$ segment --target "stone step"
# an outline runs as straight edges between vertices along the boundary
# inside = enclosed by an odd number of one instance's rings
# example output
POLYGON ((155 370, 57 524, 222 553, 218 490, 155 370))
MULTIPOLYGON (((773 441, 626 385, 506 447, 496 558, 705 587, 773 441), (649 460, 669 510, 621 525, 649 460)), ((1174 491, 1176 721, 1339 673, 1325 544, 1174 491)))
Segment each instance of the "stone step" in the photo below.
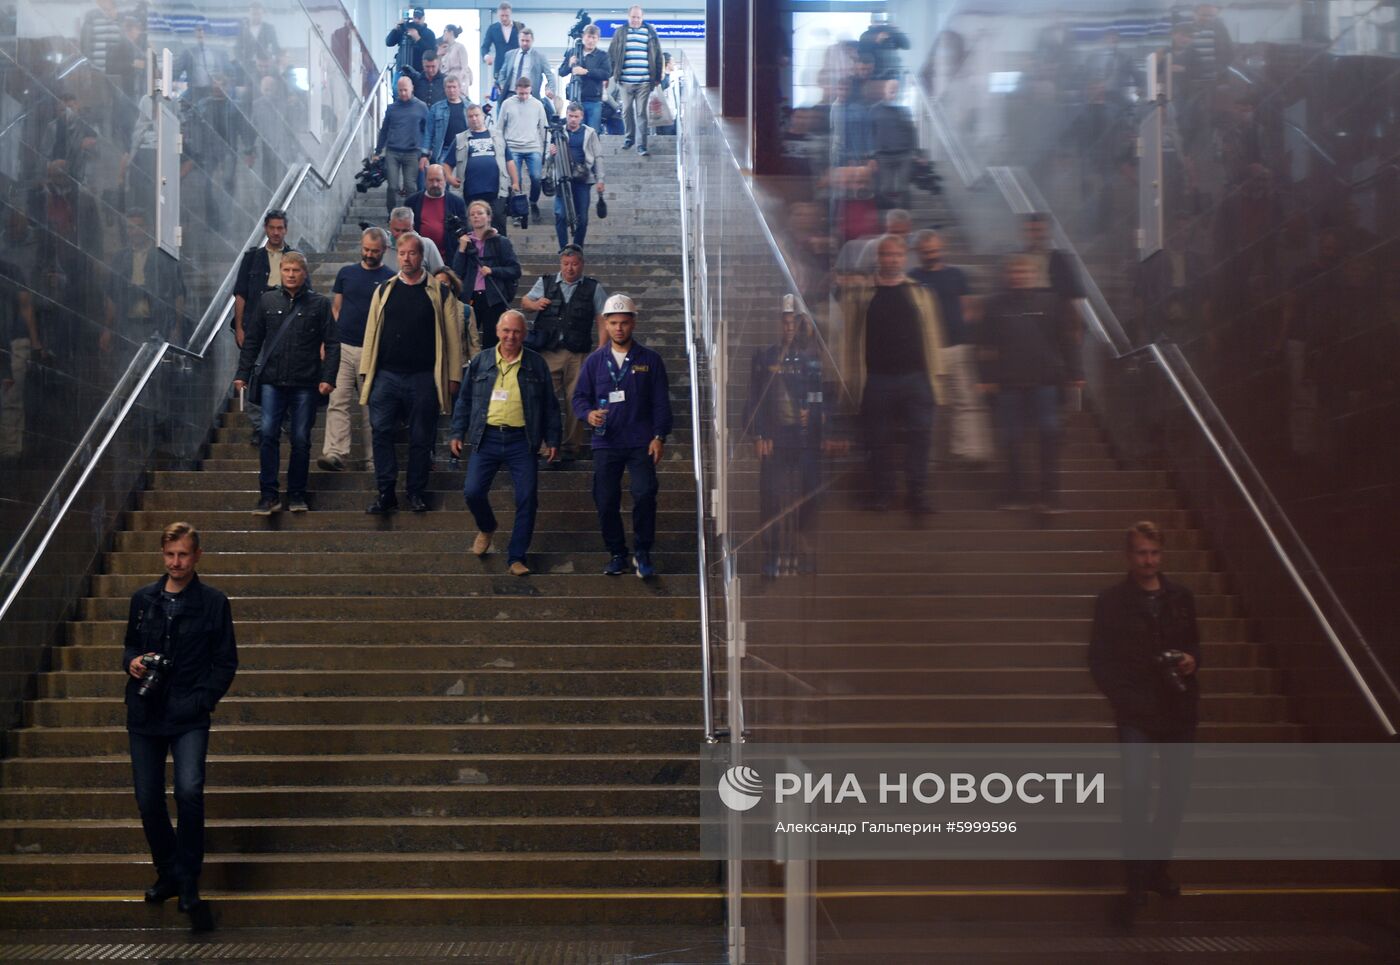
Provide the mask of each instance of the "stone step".
MULTIPOLYGON (((533 816, 584 817, 638 817, 700 814, 700 787, 636 785, 621 786, 581 785, 576 787, 471 785, 390 787, 384 786, 319 788, 210 786, 206 790, 206 813, 210 822, 295 817, 310 820, 332 818, 380 818, 394 820, 414 814, 442 819, 522 818, 533 816)), ((128 821, 132 815, 130 789, 0 789, 0 817, 7 821, 50 821, 62 819, 89 821, 128 821)))
MULTIPOLYGON (((391 701, 376 697, 248 697, 236 689, 218 705, 218 727, 242 724, 258 726, 281 725, 316 726, 344 725, 409 727, 496 724, 504 725, 613 724, 635 726, 688 725, 694 738, 697 734, 703 708, 695 696, 549 696, 397 697, 391 701)), ((62 721, 51 726, 125 726, 126 713, 119 700, 71 697, 62 699, 40 699, 29 704, 36 708, 33 726, 48 726, 45 721, 62 721)), ((698 654, 698 642, 692 644, 691 654, 698 654)))
MULTIPOLYGON (((233 599, 238 620, 375 620, 398 616, 404 623, 404 632, 417 620, 429 616, 433 622, 471 620, 499 623, 507 620, 658 619, 695 619, 698 601, 692 596, 671 596, 662 582, 644 597, 615 598, 612 594, 539 599, 527 581, 516 578, 515 582, 493 588, 497 594, 491 597, 432 596, 416 597, 412 616, 395 610, 392 599, 367 597, 303 596, 295 598, 273 597, 238 597, 233 599)), ((125 619, 129 606, 128 597, 88 598, 80 601, 81 620, 125 619)), ((1069 611, 1075 608, 1060 604, 1051 606, 1069 611)), ((985 608, 969 605, 968 610, 985 608)))
MULTIPOLYGON (((374 670, 274 670, 240 669, 237 679, 240 693, 250 696, 414 696, 431 695, 471 697, 479 695, 512 696, 562 696, 570 694, 600 696, 690 695, 699 693, 700 675, 692 670, 629 669, 585 670, 502 669, 494 666, 442 670, 397 668, 389 672, 374 670)), ((37 684, 43 697, 81 696, 122 696, 126 681, 118 674, 110 671, 60 671, 42 675, 37 684)), ((237 601, 237 610, 249 609, 251 601, 237 601)))
MULTIPOLYGON (((441 818, 403 815, 385 818, 308 819, 302 817, 236 821, 213 820, 206 824, 206 850, 218 854, 282 855, 381 852, 409 855, 462 852, 527 854, 537 852, 629 852, 643 857, 647 852, 675 852, 698 851, 700 844, 699 816, 633 816, 496 818, 470 817, 441 818)), ((139 821, 80 822, 70 821, 0 823, 0 848, 5 853, 37 853, 51 856, 110 853, 141 854, 146 846, 139 821)))
MULTIPOLYGON (((404 621, 360 618, 349 622, 336 619, 258 620, 240 615, 237 630, 239 643, 321 643, 329 639, 349 644, 397 640, 403 636, 404 621)), ((532 614, 522 619, 491 619, 501 610, 490 610, 490 638, 497 643, 530 642, 556 642, 562 638, 583 643, 618 642, 618 631, 609 618, 587 618, 569 612, 554 616, 541 615, 541 607, 536 604, 532 614)), ((413 633, 414 642, 451 644, 481 641, 484 628, 479 618, 461 620, 439 619, 415 621, 413 633)), ((648 615, 628 621, 641 638, 671 643, 699 641, 699 631, 693 616, 659 619, 653 606, 646 607, 648 615)), ((73 644, 107 644, 120 646, 125 637, 126 617, 120 619, 76 621, 66 626, 66 640, 73 644)), ((482 605, 489 610, 497 601, 488 601, 482 605)), ((1240 634, 1225 635, 1232 639, 1241 639, 1240 634)))
MULTIPOLYGON (((559 670, 572 669, 632 669, 693 670, 699 662, 695 644, 630 643, 626 644, 527 644, 465 643, 449 646, 407 642, 349 645, 339 641, 321 645, 242 645, 238 648, 241 669, 276 670, 349 670, 394 669, 408 661, 421 670, 454 670, 470 672, 475 668, 559 670)), ((68 671, 100 671, 112 668, 111 652, 105 647, 72 646, 55 648, 56 669, 68 671)), ((1213 653, 1212 666, 1220 664, 1213 653)))
MULTIPOLYGON (((296 755, 301 756, 405 753, 432 754, 474 753, 479 754, 680 754, 694 750, 696 735, 692 725, 602 725, 574 723, 547 725, 421 725, 408 730, 386 733, 381 727, 348 725, 239 726, 220 723, 217 747, 220 753, 257 756, 296 755)), ((6 735, 9 755, 53 758, 121 755, 130 743, 124 726, 104 728, 25 729, 6 735)))
MULTIPOLYGON (((493 547, 497 551, 482 558, 470 553, 466 543, 449 552, 360 553, 356 552, 304 554, 293 551, 227 552, 218 549, 220 537, 204 537, 210 551, 201 561, 200 572, 205 579, 219 586, 227 585, 227 577, 268 574, 302 573, 347 574, 383 577, 436 573, 482 573, 497 577, 508 576, 503 542, 493 547)), ((532 551, 529 559, 534 583, 543 575, 588 577, 600 575, 610 556, 605 552, 548 553, 532 551)), ((156 580, 159 562, 154 551, 107 554, 102 568, 109 575, 135 575, 146 582, 156 580)), ((653 564, 671 581, 684 585, 683 576, 696 574, 697 561, 695 553, 653 552, 653 564)), ((617 593, 638 592, 618 585, 617 593)), ((508 534, 502 534, 500 540, 508 540, 508 534)))
MULTIPOLYGON (((353 549, 368 553, 429 551, 466 554, 475 534, 470 529, 450 532, 396 528, 395 523, 400 516, 393 516, 385 528, 358 532, 349 542, 342 531, 326 528, 290 531, 279 529, 247 530, 201 530, 205 548, 212 552, 307 552, 311 553, 342 552, 353 549)), ((566 555, 566 561, 575 563, 577 573, 604 548, 597 531, 548 531, 537 528, 531 551, 553 556, 566 555)), ((666 532, 660 538, 665 551, 687 554, 686 567, 693 575, 695 568, 696 531, 666 532)), ((140 532, 127 530, 116 534, 116 549, 154 554, 158 551, 158 537, 151 531, 140 532)), ((481 563, 489 568, 497 559, 499 554, 491 554, 481 563)), ((505 532, 509 533, 509 523, 504 523, 505 532)), ((654 557, 659 568, 661 557, 654 557)))
MULTIPOLYGON (((454 506, 439 511, 419 514, 403 511, 388 517, 370 515, 361 510, 330 511, 296 514, 283 512, 270 517, 251 517, 251 505, 245 510, 201 510, 184 514, 187 521, 202 531, 245 529, 255 526, 274 527, 289 531, 331 528, 343 532, 387 529, 442 532, 451 531, 476 533, 475 525, 469 513, 457 510, 454 506)), ((537 531, 560 531, 596 534, 598 527, 596 512, 555 510, 545 507, 538 512, 537 531)), ((684 532, 689 525, 693 534, 694 512, 660 510, 657 515, 658 542, 666 542, 670 532, 684 532)), ((125 514, 128 530, 162 530, 171 521, 169 511, 151 512, 138 510, 125 514)), ((504 507, 504 512, 497 512, 501 529, 509 532, 514 515, 512 507, 504 507)), ((364 502, 367 507, 373 499, 374 493, 370 489, 364 502)))
MULTIPOLYGON (((264 887, 251 891, 239 884, 234 890, 203 888, 201 894, 216 901, 219 926, 224 930, 277 927, 295 928, 300 936, 306 928, 342 929, 345 925, 434 928, 451 921, 453 927, 553 926, 632 925, 655 927, 660 923, 713 929, 723 915, 723 892, 719 885, 671 887, 512 888, 508 891, 473 889, 371 889, 367 892, 328 888, 323 884, 311 891, 264 887)), ((83 923, 90 928, 119 929, 140 928, 180 933, 188 931, 188 918, 177 912, 174 901, 158 907, 134 900, 149 882, 134 888, 84 888, 83 923)), ((71 893, 35 891, 0 902, 0 929, 71 929, 74 919, 71 893)), ((551 880, 547 872, 542 872, 539 880, 551 880)))
MULTIPOLYGON (((1174 490, 1100 490, 1096 491, 1062 491, 1056 499, 1063 510, 1100 511, 1131 509, 1155 518, 1165 511, 1180 509, 1181 500, 1174 490)), ((258 502, 259 490, 256 485, 246 489, 217 491, 150 491, 140 494, 136 502, 140 510, 153 512, 248 511, 258 502)), ((356 490, 324 489, 309 483, 309 505, 314 511, 362 512, 376 490, 369 484, 356 490)), ((930 499, 941 512, 949 515, 990 509, 998 500, 993 486, 961 491, 938 490, 930 499)), ((595 512, 593 496, 580 485, 591 480, 585 469, 566 471, 581 484, 571 490, 539 492, 540 511, 595 512)), ((441 474, 430 479, 431 487, 424 495, 432 509, 444 512, 468 512, 460 487, 445 485, 441 474)), ((663 512, 688 512, 693 518, 695 503, 694 493, 665 487, 657 495, 658 509, 663 512)), ((870 499, 857 494, 835 494, 825 502, 830 513, 857 511, 870 499)), ((753 514, 757 521, 760 498, 757 492, 732 494, 728 502, 732 512, 753 514)), ((493 506, 498 512, 514 506, 511 490, 502 488, 494 493, 493 506)), ((285 484, 286 463, 282 465, 281 481, 285 484)), ((318 484, 324 473, 314 477, 318 484)))
MULTIPOLYGON (((201 891, 334 888, 383 890, 409 888, 515 889, 536 887, 545 880, 560 888, 646 888, 715 885, 718 864, 691 851, 630 853, 546 852, 470 852, 416 853, 407 861, 400 853, 362 852, 333 854, 206 854, 201 881, 201 891)), ((150 855, 97 853, 76 855, 0 855, 0 889, 7 893, 59 889, 79 891, 121 889, 137 894, 150 884, 150 855)))
MULTIPOLYGON (((385 785, 418 785, 535 784, 555 786, 610 784, 697 784, 699 776, 696 757, 637 754, 618 756, 555 755, 383 754, 250 757, 228 756, 218 752, 216 740, 209 756, 209 770, 223 786, 323 787, 385 785)), ((54 758, 0 759, 0 773, 5 787, 58 788, 130 788, 130 760, 125 753, 113 756, 84 759, 54 758)), ((0 889, 17 890, 6 874, 0 874, 0 889)))

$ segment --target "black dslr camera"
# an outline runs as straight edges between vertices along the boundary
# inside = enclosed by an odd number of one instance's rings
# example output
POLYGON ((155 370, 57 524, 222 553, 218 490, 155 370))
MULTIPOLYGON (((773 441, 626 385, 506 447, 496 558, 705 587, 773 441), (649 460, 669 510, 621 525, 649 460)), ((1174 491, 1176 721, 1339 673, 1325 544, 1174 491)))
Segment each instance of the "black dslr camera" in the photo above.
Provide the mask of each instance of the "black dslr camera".
POLYGON ((384 184, 387 178, 387 167, 385 159, 381 157, 377 159, 371 158, 363 159, 361 170, 355 175, 356 189, 357 193, 365 193, 384 184))
POLYGON ((1180 665, 1186 659, 1186 654, 1178 650, 1166 650, 1155 656, 1154 661, 1161 669, 1168 684, 1175 692, 1186 693, 1188 688, 1186 680, 1180 672, 1180 665))
POLYGON ((460 237, 468 232, 468 228, 466 224, 460 216, 453 214, 449 214, 444 220, 444 224, 447 236, 449 240, 449 247, 455 250, 456 243, 460 237))
POLYGON ((163 654, 155 653, 140 658, 146 674, 141 678, 138 690, 138 696, 144 699, 152 699, 160 696, 164 688, 167 678, 173 670, 173 659, 163 654))

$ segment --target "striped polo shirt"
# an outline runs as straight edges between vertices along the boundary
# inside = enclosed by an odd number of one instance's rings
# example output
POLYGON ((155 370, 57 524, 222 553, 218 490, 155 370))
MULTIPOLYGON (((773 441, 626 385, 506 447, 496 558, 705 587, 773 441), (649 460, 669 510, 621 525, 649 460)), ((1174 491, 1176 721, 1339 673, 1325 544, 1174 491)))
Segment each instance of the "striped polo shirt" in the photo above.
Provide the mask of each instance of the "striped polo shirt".
POLYGON ((650 75, 648 68, 648 60, 650 32, 645 25, 638 28, 628 27, 625 42, 623 69, 621 75, 621 81, 626 84, 634 84, 649 83, 650 75))

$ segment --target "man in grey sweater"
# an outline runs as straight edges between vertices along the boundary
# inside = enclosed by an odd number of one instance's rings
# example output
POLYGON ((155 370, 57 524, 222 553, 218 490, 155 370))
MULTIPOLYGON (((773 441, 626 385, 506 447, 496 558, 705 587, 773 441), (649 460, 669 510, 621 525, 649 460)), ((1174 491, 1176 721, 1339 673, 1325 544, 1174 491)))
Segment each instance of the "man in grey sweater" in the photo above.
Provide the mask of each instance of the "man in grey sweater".
POLYGON ((420 168, 426 168, 428 156, 422 149, 424 132, 429 112, 427 106, 413 96, 413 82, 406 76, 400 76, 396 85, 397 98, 386 110, 375 147, 375 159, 384 156, 387 160, 387 186, 386 211, 391 211, 417 189, 417 179, 420 168))
POLYGON ((531 214, 537 220, 539 216, 538 201, 541 191, 540 182, 542 154, 546 140, 547 117, 542 102, 531 95, 532 81, 527 77, 521 77, 515 84, 516 95, 502 102, 495 128, 495 137, 506 151, 507 167, 514 193, 521 193, 520 169, 523 164, 529 169, 531 214))

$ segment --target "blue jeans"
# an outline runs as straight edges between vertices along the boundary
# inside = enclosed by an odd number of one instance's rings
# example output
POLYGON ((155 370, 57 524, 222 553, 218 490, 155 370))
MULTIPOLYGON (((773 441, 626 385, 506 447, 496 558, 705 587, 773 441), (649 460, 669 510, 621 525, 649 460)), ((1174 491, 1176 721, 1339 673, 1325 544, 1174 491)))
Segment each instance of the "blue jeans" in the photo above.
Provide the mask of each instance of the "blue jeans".
POLYGON ((175 736, 155 736, 128 732, 135 793, 145 835, 159 876, 183 882, 198 882, 204 855, 204 788, 209 729, 197 728, 175 736), (166 803, 165 764, 168 754, 174 758, 174 794, 177 807, 178 831, 172 829, 166 803))
POLYGON ((395 437, 399 421, 407 422, 409 430, 409 448, 406 487, 409 496, 425 496, 430 475, 433 444, 435 440, 440 407, 435 380, 431 371, 407 375, 379 370, 374 376, 369 405, 377 488, 380 496, 388 500, 394 499, 398 468, 395 437))
POLYGON ((497 528, 497 520, 489 502, 489 492, 497 472, 503 464, 508 468, 513 482, 516 510, 508 551, 508 562, 524 562, 532 537, 538 509, 536 455, 530 450, 525 429, 504 429, 487 425, 481 443, 472 453, 468 464, 464 487, 464 499, 482 533, 493 533, 497 528))
POLYGON ((517 164, 517 179, 521 174, 519 169, 523 166, 529 173, 530 185, 530 200, 532 204, 537 203, 541 192, 540 184, 542 157, 541 152, 518 153, 507 150, 506 161, 515 160, 517 164))
POLYGON ((876 491, 888 495, 895 491, 893 460, 894 450, 903 443, 905 479, 909 504, 918 505, 924 502, 936 406, 936 402, 928 376, 924 371, 895 374, 873 374, 869 376, 863 397, 862 414, 872 457, 872 472, 876 491))
POLYGON ((585 101, 581 102, 584 114, 584 118, 583 123, 601 134, 602 108, 602 99, 594 101, 585 101))
POLYGON ((621 482, 624 469, 628 472, 633 503, 632 511, 634 546, 637 551, 650 551, 655 539, 658 480, 654 464, 645 447, 619 449, 594 447, 592 451, 594 467, 593 494, 604 542, 611 555, 627 555, 627 545, 621 517, 621 482))
POLYGON ((1006 458, 1005 499, 1015 499, 1023 496, 1021 461, 1023 441, 1028 428, 1034 427, 1038 435, 1041 463, 1040 470, 1039 496, 1045 503, 1053 502, 1057 494, 1058 448, 1060 430, 1059 417, 1059 394, 1057 386, 1011 386, 1001 385, 997 393, 996 408, 1001 447, 1006 458))
POLYGON ((568 224, 562 191, 572 190, 577 220, 572 239, 573 243, 582 246, 586 237, 592 185, 571 180, 564 185, 560 185, 554 201, 555 225, 560 248, 565 247, 569 242, 568 224))
POLYGON ((1186 727, 1178 733, 1152 735, 1140 728, 1120 723, 1118 727, 1123 784, 1123 828, 1124 854, 1129 863, 1128 874, 1140 884, 1152 862, 1166 860, 1171 853, 1183 818, 1190 789, 1193 760, 1194 727, 1186 727), (1160 766, 1155 813, 1149 822, 1152 761, 1154 750, 1159 758, 1160 766))
POLYGON ((316 388, 308 387, 262 385, 261 392, 260 490, 263 497, 276 499, 279 493, 278 476, 280 457, 280 440, 284 418, 290 421, 290 452, 287 474, 288 497, 305 497, 308 477, 310 450, 310 437, 317 406, 318 393, 316 388))

